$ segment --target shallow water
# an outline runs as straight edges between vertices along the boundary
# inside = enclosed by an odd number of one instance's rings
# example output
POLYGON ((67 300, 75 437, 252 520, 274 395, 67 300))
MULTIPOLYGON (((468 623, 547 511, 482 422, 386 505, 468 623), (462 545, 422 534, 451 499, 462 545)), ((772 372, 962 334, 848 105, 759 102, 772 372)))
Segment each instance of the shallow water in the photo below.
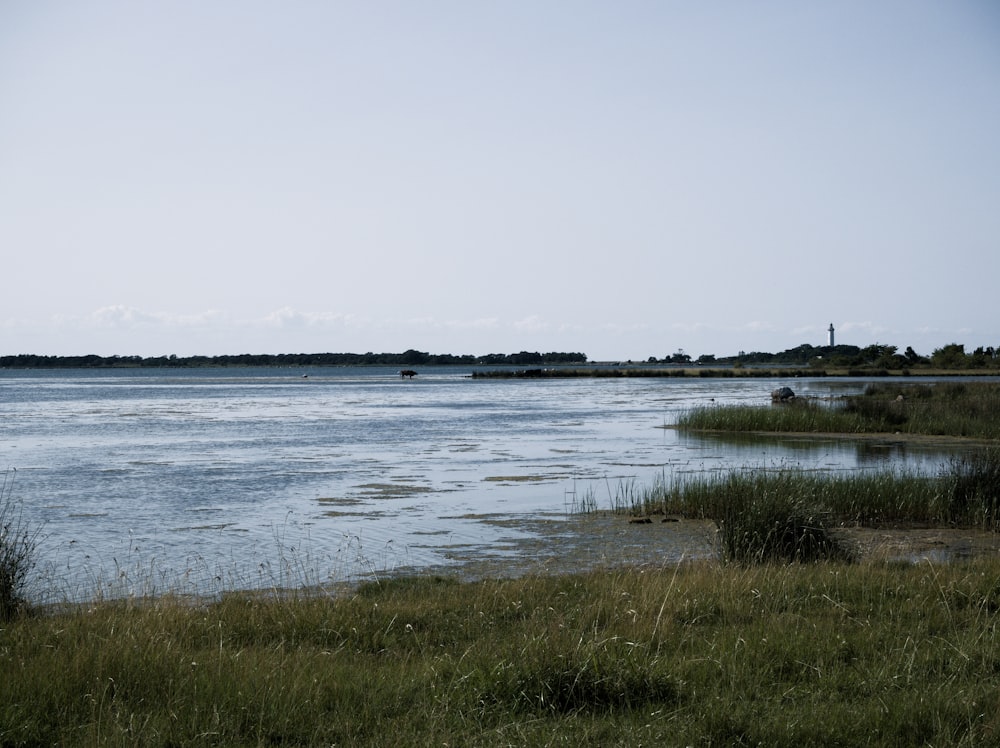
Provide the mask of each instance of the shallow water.
POLYGON ((204 594, 226 589, 312 584, 353 579, 399 569, 447 566, 473 557, 523 553, 538 536, 525 520, 561 520, 585 497, 606 508, 625 485, 645 485, 663 475, 678 476, 741 466, 852 470, 901 465, 932 471, 947 458, 940 452, 912 446, 816 440, 723 438, 687 435, 670 428, 682 410, 704 403, 768 403, 770 390, 786 384, 802 395, 822 397, 862 391, 866 380, 822 379, 471 379, 469 368, 423 368, 415 380, 401 380, 395 369, 361 368, 0 372, 0 455, 27 520, 43 526, 42 567, 36 594, 67 598, 157 593, 167 590, 204 594))

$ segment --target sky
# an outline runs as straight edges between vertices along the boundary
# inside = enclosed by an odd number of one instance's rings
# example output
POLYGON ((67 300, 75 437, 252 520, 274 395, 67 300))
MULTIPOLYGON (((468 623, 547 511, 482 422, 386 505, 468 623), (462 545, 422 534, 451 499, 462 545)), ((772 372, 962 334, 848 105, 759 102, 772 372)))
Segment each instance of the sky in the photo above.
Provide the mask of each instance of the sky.
POLYGON ((806 343, 825 346, 831 322, 839 344, 911 346, 922 355, 949 343, 1000 348, 1000 4, 994 0, 680 1, 507 0, 503 1, 200 0, 0 0, 0 354, 131 356, 420 351, 459 354, 573 351, 601 360, 785 350, 806 343))

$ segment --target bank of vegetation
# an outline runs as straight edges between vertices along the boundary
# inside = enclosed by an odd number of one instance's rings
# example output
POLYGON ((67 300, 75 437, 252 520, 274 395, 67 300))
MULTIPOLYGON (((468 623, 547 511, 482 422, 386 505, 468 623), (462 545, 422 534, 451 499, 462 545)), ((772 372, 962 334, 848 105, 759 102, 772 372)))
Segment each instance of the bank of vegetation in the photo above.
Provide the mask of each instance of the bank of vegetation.
POLYGON ((173 599, 98 604, 18 619, 0 629, 0 744, 7 745, 595 745, 987 745, 1000 739, 995 680, 1000 664, 1000 564, 993 559, 960 564, 847 566, 833 563, 751 566, 698 563, 468 583, 429 577, 372 582, 342 597, 233 594, 208 605, 173 599))
POLYGON ((14 479, 17 473, 13 468, 4 472, 0 488, 0 626, 17 616, 27 605, 24 593, 29 575, 37 562, 36 553, 40 532, 40 528, 26 521, 23 515, 23 505, 14 498, 14 479))
POLYGON ((1000 447, 955 456, 934 475, 919 475, 900 470, 827 474, 787 468, 749 468, 680 479, 666 477, 648 486, 630 486, 613 497, 613 510, 635 516, 661 515, 714 520, 719 525, 725 557, 737 560, 811 560, 828 557, 848 557, 825 540, 829 529, 846 526, 931 526, 1000 531, 1000 447), (746 546, 745 551, 732 544, 738 542, 746 546))
POLYGON ((613 497, 614 510, 640 516, 657 515, 710 519, 718 525, 720 549, 723 559, 744 562, 852 559, 853 551, 836 529, 846 526, 935 526, 1000 531, 1000 383, 940 383, 932 384, 872 384, 863 393, 827 403, 800 398, 764 406, 714 405, 695 408, 679 417, 678 429, 735 432, 860 435, 929 435, 965 438, 964 449, 933 475, 914 474, 901 470, 824 474, 788 468, 753 468, 680 479, 667 476, 647 487, 630 486, 613 497))
POLYGON ((870 383, 862 394, 831 400, 821 400, 799 397, 787 402, 764 406, 710 404, 692 409, 681 415, 677 424, 680 429, 713 431, 836 434, 900 434, 961 437, 1000 441, 1000 382, 938 382, 931 384, 892 383, 870 383))

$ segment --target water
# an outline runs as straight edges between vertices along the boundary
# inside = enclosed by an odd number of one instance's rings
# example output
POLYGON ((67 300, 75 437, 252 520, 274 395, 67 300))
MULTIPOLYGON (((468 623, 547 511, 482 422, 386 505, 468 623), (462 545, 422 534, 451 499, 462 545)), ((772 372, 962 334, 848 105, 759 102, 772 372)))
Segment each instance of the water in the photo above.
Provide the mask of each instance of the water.
POLYGON ((7 466, 27 521, 42 526, 45 594, 67 597, 155 593, 168 590, 205 594, 224 589, 316 584, 403 569, 448 566, 464 558, 523 553, 534 536, 531 524, 506 521, 520 519, 561 521, 583 495, 606 507, 621 485, 745 465, 852 471, 900 464, 930 470, 940 465, 945 456, 908 446, 809 440, 696 437, 668 428, 687 407, 708 403, 767 403, 772 388, 788 384, 800 395, 824 396, 862 391, 864 380, 563 379, 545 380, 470 379, 468 368, 424 368, 412 382, 388 368, 253 369, 0 372, 0 469, 7 466))

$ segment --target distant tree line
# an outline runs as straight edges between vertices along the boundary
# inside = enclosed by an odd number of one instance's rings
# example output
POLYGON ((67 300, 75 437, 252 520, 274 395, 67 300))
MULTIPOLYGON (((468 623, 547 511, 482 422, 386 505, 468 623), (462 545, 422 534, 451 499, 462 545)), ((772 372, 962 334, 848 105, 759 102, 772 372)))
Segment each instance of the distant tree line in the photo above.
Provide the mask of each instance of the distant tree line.
MULTIPOLYGON (((16 369, 77 368, 177 368, 257 366, 276 367, 317 366, 393 366, 408 367, 442 365, 484 366, 503 365, 535 367, 548 365, 588 363, 588 356, 578 352, 547 352, 493 353, 479 356, 471 355, 434 354, 411 349, 401 353, 374 353, 250 354, 180 357, 173 355, 154 357, 126 356, 50 356, 26 354, 0 356, 0 368, 16 369)), ((968 353, 963 344, 952 343, 934 350, 930 356, 919 355, 909 346, 901 354, 895 345, 874 344, 863 348, 851 345, 819 346, 805 344, 777 353, 740 351, 736 356, 720 357, 708 354, 695 358, 681 351, 659 358, 652 356, 646 362, 650 364, 725 366, 806 366, 826 368, 905 370, 913 368, 970 369, 1000 367, 1000 348, 979 347, 968 353)))
POLYGON ((537 365, 586 363, 588 357, 582 353, 544 353, 523 351, 519 353, 505 354, 494 353, 483 356, 442 354, 432 354, 411 349, 401 353, 374 353, 250 354, 179 357, 175 355, 152 357, 128 356, 51 356, 24 354, 0 356, 0 368, 38 369, 55 368, 180 368, 256 366, 277 367, 310 366, 404 366, 408 367, 438 365, 537 365))
MULTIPOLYGON (((917 353, 909 345, 902 354, 896 345, 873 344, 863 348, 851 345, 819 346, 805 344, 777 353, 755 352, 741 352, 735 356, 718 358, 713 355, 701 355, 693 362, 700 365, 794 365, 819 367, 901 370, 914 368, 965 369, 1000 367, 1000 348, 988 347, 979 347, 970 353, 965 351, 964 344, 953 343, 934 350, 930 356, 924 356, 917 353)), ((692 357, 682 351, 661 358, 651 357, 647 363, 692 364, 692 357)))

